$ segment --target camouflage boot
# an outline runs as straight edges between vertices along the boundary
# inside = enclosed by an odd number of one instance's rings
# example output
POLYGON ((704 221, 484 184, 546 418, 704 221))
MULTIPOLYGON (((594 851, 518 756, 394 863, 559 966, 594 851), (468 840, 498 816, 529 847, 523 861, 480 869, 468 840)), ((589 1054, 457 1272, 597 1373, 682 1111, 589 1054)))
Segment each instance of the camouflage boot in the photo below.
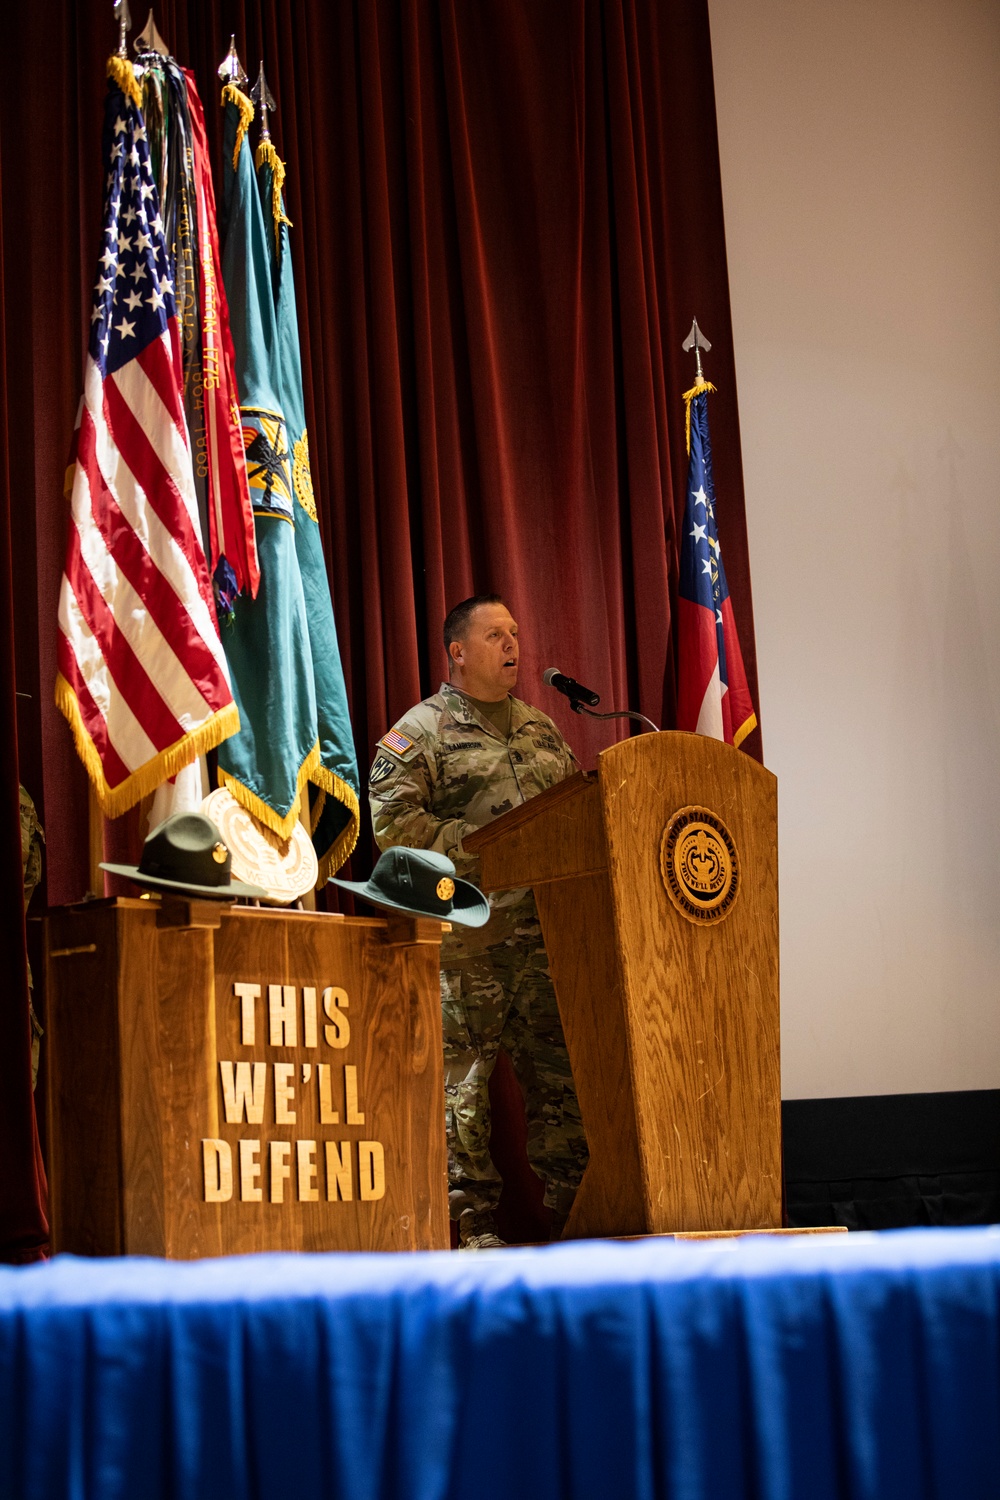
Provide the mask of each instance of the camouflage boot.
POLYGON ((464 1211, 459 1220, 459 1250, 466 1251, 490 1250, 505 1247, 506 1243, 497 1234, 495 1221, 492 1213, 470 1209, 464 1211))

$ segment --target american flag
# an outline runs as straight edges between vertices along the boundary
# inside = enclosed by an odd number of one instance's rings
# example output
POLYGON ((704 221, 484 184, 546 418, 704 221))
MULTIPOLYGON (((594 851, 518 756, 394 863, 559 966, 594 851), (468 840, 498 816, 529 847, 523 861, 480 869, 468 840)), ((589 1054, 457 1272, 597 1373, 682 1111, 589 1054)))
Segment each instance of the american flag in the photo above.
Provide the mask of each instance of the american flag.
POLYGON ((181 348, 170 268, 142 113, 136 102, 111 83, 108 94, 104 134, 106 185, 103 252, 98 260, 82 398, 75 437, 69 536, 59 607, 57 704, 66 716, 105 813, 114 817, 240 726, 220 639, 201 534, 181 384, 181 348))
POLYGON ((757 725, 747 683, 719 542, 708 423, 707 384, 686 394, 690 414, 689 472, 680 564, 678 615, 678 647, 679 667, 677 729, 702 733, 738 746, 757 725))

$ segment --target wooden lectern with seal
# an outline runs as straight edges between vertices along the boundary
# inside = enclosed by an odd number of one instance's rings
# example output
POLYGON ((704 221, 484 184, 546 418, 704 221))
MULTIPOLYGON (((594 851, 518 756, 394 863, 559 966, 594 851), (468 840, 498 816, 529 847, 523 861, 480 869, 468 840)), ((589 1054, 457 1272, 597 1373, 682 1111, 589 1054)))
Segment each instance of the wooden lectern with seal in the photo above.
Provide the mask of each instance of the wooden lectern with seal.
POLYGON ((777 1229, 782 1224, 776 778, 744 753, 704 735, 670 732, 639 735, 600 754, 595 775, 578 774, 464 839, 465 847, 480 854, 483 889, 534 888, 591 1156, 565 1237, 777 1229))

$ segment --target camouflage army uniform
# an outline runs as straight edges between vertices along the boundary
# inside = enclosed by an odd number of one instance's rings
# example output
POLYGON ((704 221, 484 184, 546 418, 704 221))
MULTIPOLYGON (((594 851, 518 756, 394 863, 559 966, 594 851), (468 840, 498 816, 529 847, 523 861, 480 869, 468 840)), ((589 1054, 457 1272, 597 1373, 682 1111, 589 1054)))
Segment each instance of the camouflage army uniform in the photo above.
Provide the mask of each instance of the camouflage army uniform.
MULTIPOLYGON (((481 929, 457 928, 443 939, 441 984, 445 1061, 445 1087, 452 1216, 458 1218, 464 1210, 491 1211, 498 1202, 502 1184, 489 1155, 490 1119, 488 1082, 501 1045, 509 1055, 526 1096, 529 1159, 546 1181, 545 1202, 560 1216, 567 1214, 587 1160, 587 1148, 532 891, 516 890, 490 894, 491 917, 481 929)), ((575 758, 556 726, 541 712, 512 697, 508 739, 477 711, 468 698, 448 683, 439 692, 411 709, 380 742, 370 774, 369 793, 375 836, 381 850, 399 844, 442 852, 453 860, 459 877, 479 883, 479 859, 463 850, 463 837, 578 770, 575 758)))
MULTIPOLYGON (((42 845, 44 835, 33 800, 22 784, 19 788, 23 889, 25 912, 42 874, 42 845)), ((29 962, 28 969, 29 1001, 29 1013, 31 1033, 32 1088, 36 1085, 40 1052, 40 1040, 43 1032, 32 1002, 33 979, 29 962)))

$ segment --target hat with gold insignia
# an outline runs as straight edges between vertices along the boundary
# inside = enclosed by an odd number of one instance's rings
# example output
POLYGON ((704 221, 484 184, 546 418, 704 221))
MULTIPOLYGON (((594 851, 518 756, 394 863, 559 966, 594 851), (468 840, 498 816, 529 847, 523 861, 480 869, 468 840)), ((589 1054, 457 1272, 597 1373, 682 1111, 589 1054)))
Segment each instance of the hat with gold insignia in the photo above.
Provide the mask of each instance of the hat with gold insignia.
POLYGON ((217 788, 201 804, 201 812, 214 822, 231 852, 233 873, 240 879, 261 886, 265 894, 262 898, 275 905, 291 905, 316 886, 318 875, 318 860, 313 844, 305 827, 301 822, 295 824, 289 837, 285 840, 263 824, 241 805, 227 788, 217 788))
POLYGON ((333 882, 381 908, 420 917, 430 917, 471 927, 481 927, 490 917, 489 901, 471 882, 457 879, 454 863, 445 856, 434 851, 395 846, 381 855, 367 883, 337 879, 333 882))
POLYGON ((168 818, 150 833, 145 841, 139 864, 135 866, 102 862, 101 868, 111 873, 129 878, 136 884, 149 889, 229 901, 240 896, 260 899, 267 894, 262 887, 232 879, 230 852, 215 824, 199 813, 179 813, 168 818))

